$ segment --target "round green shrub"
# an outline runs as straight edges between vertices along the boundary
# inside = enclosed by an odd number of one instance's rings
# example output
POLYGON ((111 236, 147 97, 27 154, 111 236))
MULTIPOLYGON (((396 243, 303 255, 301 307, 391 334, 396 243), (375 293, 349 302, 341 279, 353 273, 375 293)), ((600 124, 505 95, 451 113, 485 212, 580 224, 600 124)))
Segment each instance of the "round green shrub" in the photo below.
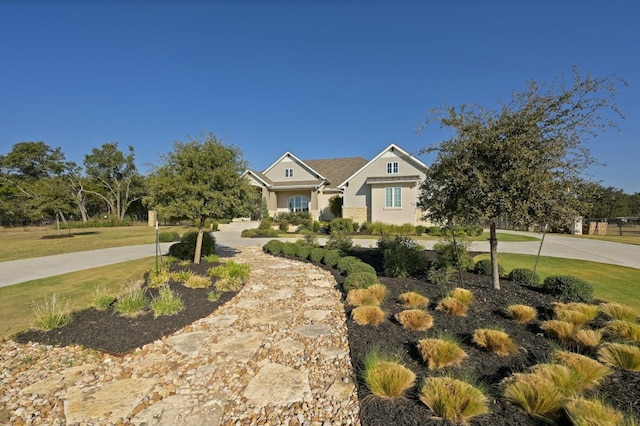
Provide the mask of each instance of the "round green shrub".
POLYGON ((535 286, 539 286, 540 278, 538 274, 534 274, 533 270, 524 268, 515 268, 508 274, 508 279, 517 284, 522 285, 535 286))
POLYGON ((426 231, 428 235, 435 236, 441 236, 441 228, 438 226, 429 226, 426 231))
POLYGON ((379 283, 378 277, 375 273, 363 272, 357 272, 347 276, 342 286, 345 292, 348 292, 353 289, 357 289, 368 288, 368 287, 379 283))
POLYGON ((298 253, 301 246, 295 243, 291 242, 285 242, 282 249, 282 254, 289 256, 297 256, 298 253))
POLYGON ((326 250, 326 252, 324 256, 323 257, 322 262, 326 265, 330 267, 336 267, 337 264, 341 258, 342 254, 340 250, 326 250))
POLYGON ((362 261, 358 258, 354 256, 343 256, 345 257, 341 257, 337 263, 336 268, 342 272, 344 272, 349 264, 356 262, 360 262, 362 261))
POLYGON ((426 227, 421 225, 417 225, 415 228, 415 232, 418 237, 426 232, 426 227))
POLYGON ((548 276, 543 283, 543 290, 548 293, 556 297, 564 302, 579 302, 590 303, 593 299, 593 286, 585 280, 572 276, 564 275, 548 276))
POLYGON ((296 255, 298 258, 303 259, 307 259, 313 247, 304 245, 299 247, 298 252, 296 255))
POLYGON ((243 231, 242 229, 241 236, 243 238, 253 238, 257 236, 257 229, 244 229, 243 231))
POLYGON ((343 271, 347 276, 356 273, 362 273, 362 272, 375 274, 376 272, 375 268, 368 264, 361 261, 357 261, 359 262, 354 262, 348 263, 345 267, 343 271))
POLYGON ((322 248, 314 248, 310 250, 309 257, 308 257, 311 262, 316 263, 320 263, 327 252, 328 251, 322 248))
POLYGON ((282 241, 276 240, 271 240, 264 245, 263 248, 264 251, 271 254, 278 254, 282 253, 282 251, 284 244, 282 241))
MULTIPOLYGON (((184 234, 180 242, 171 245, 169 249, 169 255, 182 260, 193 260, 195 255, 196 243, 198 232, 190 232, 185 234, 184 234)), ((215 238, 208 232, 204 232, 202 243, 201 256, 207 256, 215 253, 215 238)))
POLYGON ((179 241, 180 237, 178 233, 174 231, 170 232, 161 232, 158 234, 158 238, 159 242, 170 242, 179 241))
MULTIPOLYGON (((474 271, 476 274, 488 276, 492 276, 492 263, 490 259, 483 259, 475 263, 474 267, 474 271)), ((498 270, 499 276, 504 276, 504 269, 502 265, 498 264, 498 270)))

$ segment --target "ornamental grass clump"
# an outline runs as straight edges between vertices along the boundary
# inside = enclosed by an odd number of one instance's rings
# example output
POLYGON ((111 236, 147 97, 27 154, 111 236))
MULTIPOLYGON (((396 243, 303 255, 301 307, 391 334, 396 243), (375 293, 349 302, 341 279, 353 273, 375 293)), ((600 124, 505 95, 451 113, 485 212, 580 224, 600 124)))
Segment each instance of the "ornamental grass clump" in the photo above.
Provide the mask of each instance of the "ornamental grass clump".
POLYGON ((566 396, 572 395, 580 391, 582 382, 580 374, 572 368, 566 366, 561 364, 545 363, 533 365, 530 370, 532 374, 535 374, 545 379, 562 392, 566 396))
POLYGON ((353 306, 378 306, 380 303, 379 299, 368 289, 353 289, 348 292, 346 299, 346 304, 353 306))
POLYGON ((551 320, 541 323, 541 329, 545 331, 547 335, 551 337, 561 341, 568 342, 572 341, 576 332, 576 327, 573 323, 565 321, 555 320, 551 320))
POLYGON ((585 348, 594 348, 598 346, 601 342, 603 334, 601 330, 584 329, 580 329, 574 334, 573 341, 579 346, 585 348))
POLYGON ((92 301, 92 305, 96 310, 103 311, 109 308, 117 299, 117 297, 109 292, 104 285, 99 285, 94 290, 92 301))
POLYGON ((422 339, 418 341, 417 348, 423 360, 427 365, 430 370, 434 370, 451 366, 459 366, 468 355, 462 349, 458 340, 451 336, 446 335, 442 335, 437 338, 432 338, 422 339))
POLYGON ((602 362, 608 365, 628 370, 640 372, 640 348, 632 345, 617 343, 605 343, 598 349, 598 359, 602 362))
POLYGON ((416 377, 414 373, 399 362, 397 357, 387 356, 383 356, 374 351, 366 355, 364 362, 363 378, 367 386, 372 394, 380 398, 393 399, 404 396, 406 392, 414 386, 416 377))
POLYGON ((422 310, 416 309, 410 309, 399 312, 395 315, 395 319, 404 327, 416 331, 424 331, 430 329, 433 325, 433 317, 428 313, 422 310))
POLYGON ((399 302, 404 305, 411 308, 420 308, 428 306, 429 302, 428 298, 416 292, 406 292, 399 295, 398 298, 399 302))
POLYGON ((455 316, 462 317, 466 317, 469 305, 463 303, 457 299, 452 297, 444 297, 439 303, 436 308, 437 310, 441 310, 455 316))
POLYGON ((192 274, 183 284, 185 287, 194 289, 197 288, 207 288, 211 286, 212 282, 210 278, 206 277, 196 274, 192 274))
POLYGON ((377 298, 379 302, 379 305, 385 299, 388 293, 388 288, 382 284, 375 284, 368 287, 367 290, 377 298))
POLYGON ((603 402, 599 400, 593 400, 578 397, 571 398, 565 403, 564 408, 566 415, 570 420, 572 425, 577 426, 619 426, 624 424, 624 415, 616 410, 608 406, 603 402))
POLYGON ((557 415, 562 408, 566 397, 565 393, 546 378, 539 374, 527 373, 529 374, 516 373, 503 380, 504 395, 507 399, 521 408, 528 414, 537 419, 545 421, 552 421, 557 415))
POLYGON ((474 298, 473 293, 469 290, 462 288, 455 288, 449 292, 448 296, 453 298, 457 300, 466 305, 471 304, 474 298))
POLYGON ((563 311, 576 311, 582 313, 587 319, 587 321, 591 321, 595 319, 599 311, 598 305, 589 304, 587 303, 571 302, 569 303, 553 303, 554 314, 559 315, 563 311))
POLYGON ((489 413, 489 399, 481 389, 471 384, 464 381, 449 377, 429 377, 424 380, 418 396, 421 401, 441 419, 463 424, 467 424, 471 418, 489 413))
POLYGON ((605 334, 615 339, 627 342, 632 342, 636 343, 640 342, 640 324, 636 323, 632 323, 622 320, 612 320, 608 322, 602 330, 605 334))
POLYGON ((608 367, 589 357, 576 353, 558 350, 554 353, 552 358, 553 362, 568 367, 578 374, 579 378, 576 383, 577 390, 582 391, 591 389, 599 385, 603 379, 612 372, 608 367))
POLYGON ((153 270, 149 272, 148 285, 149 288, 158 288, 168 283, 172 276, 169 271, 168 267, 162 267, 157 270, 153 270))
POLYGON ((164 286, 159 289, 159 295, 153 299, 150 304, 150 308, 154 313, 154 318, 164 315, 174 315, 184 310, 184 303, 182 299, 172 291, 170 287, 164 286))
POLYGON ((617 303, 604 303, 599 305, 599 310, 605 315, 609 318, 616 320, 621 320, 630 322, 634 322, 638 319, 639 315, 637 311, 633 308, 629 306, 617 303))
POLYGON ((242 263, 237 263, 230 260, 222 265, 210 268, 209 268, 207 272, 210 277, 218 278, 216 284, 216 288, 221 291, 234 291, 239 290, 243 283, 250 276, 250 265, 242 263))
POLYGON ((72 311, 69 299, 59 300, 56 294, 53 294, 49 299, 45 298, 43 304, 34 303, 34 313, 36 318, 34 322, 34 327, 46 331, 65 326, 66 325, 72 322, 72 311))
POLYGON ((537 317, 537 310, 531 306, 523 305, 511 305, 506 308, 506 312, 508 316, 517 322, 521 324, 527 323, 531 321, 537 317))
POLYGON ((210 291, 209 291, 207 295, 207 300, 211 301, 212 302, 219 300, 222 295, 222 292, 214 290, 210 291))
POLYGON ((171 277, 175 282, 181 283, 185 283, 192 275, 193 277, 193 272, 186 270, 181 271, 172 272, 171 277))
POLYGON ((139 283, 134 283, 129 286, 126 292, 119 297, 115 304, 115 308, 118 313, 123 316, 132 318, 137 316, 143 314, 149 303, 149 301, 139 283))
POLYGON ((582 328, 589 320, 588 316, 582 312, 571 310, 561 310, 556 313, 555 319, 571 323, 578 329, 582 328))
POLYGON ((473 342, 485 349, 500 356, 506 356, 514 353, 518 350, 508 334, 503 331, 496 329, 491 329, 488 328, 484 329, 478 329, 473 332, 473 342))
POLYGON ((377 326, 383 323, 385 319, 386 315, 384 311, 378 306, 364 305, 365 306, 360 306, 353 309, 351 314, 354 321, 359 325, 370 325, 377 326))

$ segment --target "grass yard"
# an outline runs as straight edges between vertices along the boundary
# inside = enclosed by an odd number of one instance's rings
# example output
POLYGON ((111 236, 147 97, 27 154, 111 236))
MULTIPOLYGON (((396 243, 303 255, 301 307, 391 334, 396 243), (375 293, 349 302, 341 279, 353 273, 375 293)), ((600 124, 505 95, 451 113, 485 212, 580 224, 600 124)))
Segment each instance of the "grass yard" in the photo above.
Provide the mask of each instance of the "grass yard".
MULTIPOLYGON (((622 303, 640 309, 640 270, 636 269, 601 263, 570 259, 541 256, 536 272, 543 279, 551 275, 572 275, 583 279, 591 283, 594 287, 595 297, 606 301, 622 303)), ((499 263, 505 268, 505 275, 515 268, 525 268, 532 269, 535 262, 535 256, 531 255, 500 253, 498 257, 499 263)), ((491 258, 489 254, 483 254, 475 257, 474 261, 491 258)))
MULTIPOLYGON (((0 261, 6 261, 98 249, 145 244, 151 244, 155 242, 155 228, 146 226, 132 226, 128 227, 94 228, 64 230, 60 232, 67 237, 57 238, 57 231, 52 229, 22 230, 0 230, 0 261)), ((159 232, 178 232, 181 236, 190 229, 180 226, 169 226, 160 228, 159 232)))
POLYGON ((588 235, 572 235, 572 237, 579 238, 599 240, 606 241, 622 243, 637 245, 640 245, 640 236, 631 236, 633 235, 619 236, 610 235, 606 236, 588 235))
POLYGON ((155 268, 155 256, 137 260, 55 276, 4 287, 0 287, 0 312, 2 312, 2 322, 0 322, 0 335, 6 338, 19 331, 29 329, 35 318, 33 313, 34 303, 43 304, 45 300, 55 293, 59 299, 69 299, 73 309, 79 310, 90 306, 96 286, 103 286, 117 294, 119 289, 132 281, 143 279, 145 273, 155 268))

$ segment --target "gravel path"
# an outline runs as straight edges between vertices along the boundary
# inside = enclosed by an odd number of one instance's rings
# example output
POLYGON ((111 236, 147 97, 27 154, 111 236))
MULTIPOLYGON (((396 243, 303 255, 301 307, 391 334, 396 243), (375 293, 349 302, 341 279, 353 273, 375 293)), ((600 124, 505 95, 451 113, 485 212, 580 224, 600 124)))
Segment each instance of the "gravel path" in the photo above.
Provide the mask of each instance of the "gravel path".
POLYGON ((332 275, 312 265, 269 256, 256 247, 244 247, 236 254, 234 260, 252 264, 251 277, 241 292, 232 300, 212 314, 163 339, 145 346, 126 356, 118 357, 74 347, 53 347, 36 344, 22 345, 9 341, 0 344, 0 423, 13 425, 32 424, 60 425, 64 424, 259 425, 309 425, 318 426, 359 424, 359 412, 349 351, 343 306, 332 275))

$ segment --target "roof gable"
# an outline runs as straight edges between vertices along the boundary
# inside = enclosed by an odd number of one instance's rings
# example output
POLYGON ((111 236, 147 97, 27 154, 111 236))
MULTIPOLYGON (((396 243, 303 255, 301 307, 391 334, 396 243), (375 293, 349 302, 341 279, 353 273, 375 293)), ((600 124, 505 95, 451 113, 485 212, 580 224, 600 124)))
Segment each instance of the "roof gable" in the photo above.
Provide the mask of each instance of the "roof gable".
POLYGON ((287 159, 290 159, 297 163, 308 171, 312 174, 318 176, 318 178, 323 180, 326 179, 324 176, 313 168, 290 152, 288 151, 284 154, 262 172, 262 175, 266 175, 269 171, 281 162, 287 159))

